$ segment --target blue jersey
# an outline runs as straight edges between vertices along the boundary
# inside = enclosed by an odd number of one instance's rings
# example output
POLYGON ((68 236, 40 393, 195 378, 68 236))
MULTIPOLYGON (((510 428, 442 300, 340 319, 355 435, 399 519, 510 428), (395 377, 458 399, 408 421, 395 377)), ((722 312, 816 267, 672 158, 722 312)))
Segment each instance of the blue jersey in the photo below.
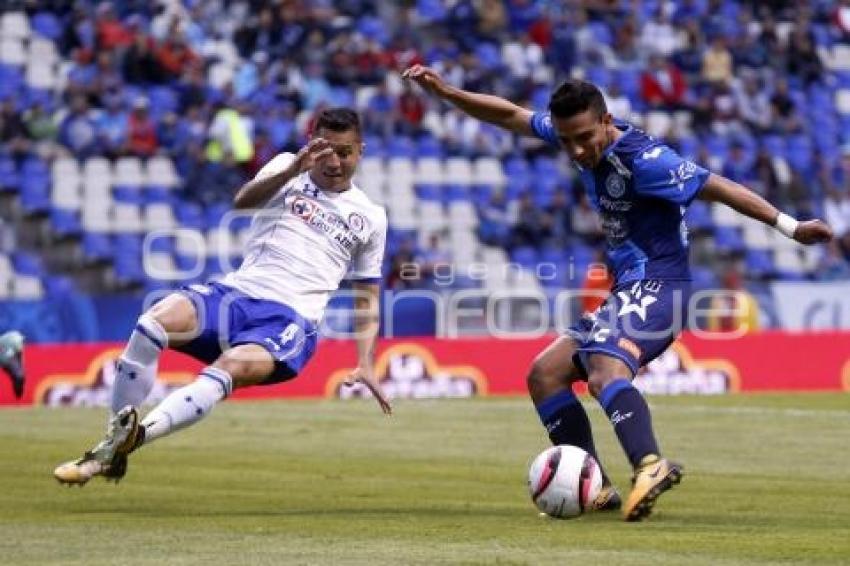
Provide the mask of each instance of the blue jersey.
MULTIPOLYGON (((710 172, 692 162, 684 159, 669 147, 627 123, 616 120, 615 124, 624 134, 605 150, 599 164, 591 170, 580 169, 580 176, 593 205, 599 214, 608 244, 608 256, 614 270, 617 284, 643 279, 672 280, 689 280, 687 229, 683 217, 685 208, 693 200, 708 178, 710 172)), ((548 113, 533 113, 530 126, 538 137, 556 146, 561 146, 548 113)))

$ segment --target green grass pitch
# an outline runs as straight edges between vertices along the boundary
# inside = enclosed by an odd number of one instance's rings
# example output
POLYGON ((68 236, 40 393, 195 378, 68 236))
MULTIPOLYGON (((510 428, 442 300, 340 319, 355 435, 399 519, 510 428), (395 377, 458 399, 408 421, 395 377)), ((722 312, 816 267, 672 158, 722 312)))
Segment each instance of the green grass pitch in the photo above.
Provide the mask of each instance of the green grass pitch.
MULTIPOLYGON (((77 455, 101 436, 105 411, 92 409, 12 409, 0 411, 0 562, 4 564, 579 564, 695 564, 850 563, 850 396, 838 393, 752 396, 651 398, 656 430, 665 452, 687 466, 683 483, 660 498, 652 518, 641 524, 622 523, 618 514, 590 514, 566 522, 538 517, 526 493, 525 479, 528 463, 548 443, 526 399, 398 402, 395 416, 386 419, 371 402, 311 401, 224 403, 203 423, 145 448, 131 458, 128 475, 118 487, 97 478, 81 489, 60 487, 50 475, 56 463, 77 455)), ((627 492, 629 471, 608 423, 596 405, 588 404, 602 458, 620 488, 627 492)))

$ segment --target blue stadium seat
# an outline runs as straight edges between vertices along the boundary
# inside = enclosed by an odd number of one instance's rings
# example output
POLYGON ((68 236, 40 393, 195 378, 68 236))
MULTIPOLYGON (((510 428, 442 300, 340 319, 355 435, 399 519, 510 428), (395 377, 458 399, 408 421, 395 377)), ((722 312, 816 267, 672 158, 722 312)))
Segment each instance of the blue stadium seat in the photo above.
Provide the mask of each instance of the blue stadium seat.
POLYGON ((719 288, 719 282, 717 276, 711 268, 704 266, 695 265, 691 267, 692 284, 692 288, 694 291, 719 288))
POLYGON ((63 34, 63 29, 62 24, 58 17, 53 13, 48 11, 43 11, 35 14, 30 20, 30 24, 33 30, 45 38, 55 41, 59 39, 63 34))
POLYGON ((231 209, 230 205, 226 203, 220 203, 209 206, 206 210, 204 216, 205 229, 211 229, 220 227, 225 217, 231 209))
POLYGON ((521 246, 512 250, 510 257, 511 262, 518 264, 521 266, 531 270, 535 269, 538 263, 538 253, 533 247, 527 246, 521 246))
POLYGON ((466 186, 458 184, 449 184, 444 186, 443 193, 443 200, 445 203, 458 202, 465 202, 470 200, 470 192, 466 186))
POLYGON ((45 289, 48 298, 61 299, 73 294, 76 290, 74 283, 69 277, 65 276, 47 275, 42 278, 42 283, 45 289))
POLYGON ((715 244, 717 251, 723 254, 739 254, 744 252, 745 248, 745 244, 739 231, 735 228, 727 226, 717 226, 714 233, 715 239, 715 244))
POLYGON ((767 250, 755 249, 748 249, 745 257, 746 273, 748 277, 760 279, 769 277, 775 274, 775 270, 771 255, 767 250))
POLYGON ((499 47, 495 44, 487 42, 482 42, 476 46, 475 51, 480 67, 486 71, 497 71, 502 67, 501 52, 499 47))
POLYGON ((385 145, 383 140, 381 137, 367 134, 364 137, 365 148, 364 153, 364 157, 386 157, 386 152, 385 145))
POLYGON ((432 135, 422 135, 417 141, 417 147, 416 151, 417 157, 431 157, 442 158, 444 155, 442 144, 439 139, 438 139, 432 135))
POLYGON ((446 8, 442 0, 416 0, 416 12, 423 21, 429 23, 433 23, 441 21, 446 18, 446 8))
POLYGON ((416 147, 412 139, 407 136, 401 135, 396 135, 391 137, 386 146, 386 153, 388 157, 402 157, 413 158, 416 154, 416 147))
POLYGON ((539 259, 541 263, 560 264, 565 262, 569 259, 564 248, 560 246, 551 246, 547 245, 541 249, 539 259))
POLYGON ((20 179, 17 167, 14 160, 10 157, 5 155, 0 155, 0 189, 4 192, 17 192, 20 188, 20 179))
POLYGON ((38 176, 29 177, 25 176, 21 179, 20 190, 20 201, 21 207, 26 214, 30 215, 48 212, 51 206, 49 191, 50 179, 38 176))
POLYGON ((425 201, 440 201, 442 198, 442 191, 439 185, 427 183, 415 185, 415 189, 418 199, 425 201))
POLYGON ((75 237, 82 235, 82 229, 78 214, 74 211, 58 208, 53 208, 50 212, 50 222, 54 234, 60 237, 75 237))
POLYGON ((496 189, 492 185, 479 183, 471 185, 470 190, 470 195, 473 203, 479 206, 484 206, 490 203, 492 196, 496 189))
POLYGON ((796 135, 787 139, 787 159, 790 166, 798 172, 805 174, 811 173, 813 162, 813 154, 812 143, 809 137, 805 135, 796 135))
POLYGON ((19 274, 40 277, 46 273, 40 256, 32 253, 21 251, 16 251, 11 256, 11 260, 15 271, 19 274))
POLYGON ((82 243, 82 249, 83 259, 88 263, 98 263, 112 260, 113 252, 112 243, 108 236, 102 233, 87 232, 83 234, 82 243))
POLYGON ((202 209, 199 205, 191 202, 184 201, 177 204, 175 208, 175 215, 181 226, 198 230, 204 229, 204 218, 202 209))
POLYGON ((173 203, 174 198, 170 190, 165 187, 156 185, 152 185, 145 188, 142 197, 143 203, 173 203))
POLYGON ((145 201, 145 196, 142 192, 140 187, 124 185, 117 185, 113 187, 112 192, 113 199, 117 202, 121 203, 136 204, 143 204, 145 201))
POLYGON ((786 157, 786 145, 783 137, 775 135, 769 135, 762 138, 762 148, 772 157, 786 157))
POLYGON ((115 257, 114 264, 114 271, 116 280, 122 284, 128 284, 132 285, 139 284, 145 281, 146 277, 139 257, 134 257, 121 254, 115 257))

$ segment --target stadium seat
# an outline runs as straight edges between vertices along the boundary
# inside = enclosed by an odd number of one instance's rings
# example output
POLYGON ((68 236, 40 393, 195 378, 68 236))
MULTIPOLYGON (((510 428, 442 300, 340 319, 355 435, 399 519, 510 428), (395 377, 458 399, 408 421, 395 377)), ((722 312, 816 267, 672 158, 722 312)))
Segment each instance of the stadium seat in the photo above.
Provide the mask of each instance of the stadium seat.
POLYGON ((476 159, 473 165, 473 182, 477 184, 501 186, 505 181, 505 173, 503 172, 502 165, 496 158, 490 157, 481 157, 476 159))
POLYGON ((82 234, 82 227, 77 213, 71 210, 60 208, 53 208, 50 213, 50 221, 52 229, 55 235, 63 238, 68 237, 75 237, 82 234))
POLYGON ((58 299, 62 299, 74 293, 76 289, 73 280, 66 276, 49 275, 42 278, 42 284, 45 294, 48 298, 58 299))
POLYGON ((33 31, 45 38, 56 42, 62 36, 63 32, 62 24, 58 17, 53 13, 49 11, 43 11, 37 13, 31 18, 30 22, 33 31))
POLYGON ((17 166, 11 157, 0 155, 0 188, 4 192, 17 192, 20 188, 20 178, 18 172, 17 166))
POLYGON ((729 226, 718 226, 715 230, 714 236, 716 249, 720 254, 739 254, 745 252, 745 244, 737 228, 729 226))
POLYGON ((0 36, 0 62, 5 64, 19 67, 24 65, 27 61, 27 53, 21 41, 18 39, 0 36))
POLYGON ((110 261, 113 256, 113 250, 111 240, 106 234, 99 232, 85 232, 82 238, 81 245, 82 255, 85 262, 90 263, 94 263, 110 261))
POLYGON ((17 251, 12 254, 11 261, 15 272, 22 275, 27 275, 37 277, 42 277, 45 273, 45 269, 39 255, 33 253, 21 251, 17 251))
POLYGON ((443 183, 444 174, 442 161, 434 157, 420 157, 417 161, 413 171, 417 182, 432 184, 439 184, 443 183))
POLYGON ((112 215, 113 227, 113 231, 120 233, 137 233, 142 231, 142 225, 139 206, 135 204, 121 203, 116 203, 113 208, 112 215))
POLYGON ((41 280, 38 277, 25 275, 17 275, 11 279, 11 288, 10 297, 19 300, 41 300, 44 296, 44 291, 41 280))
POLYGON ((745 258, 746 274, 749 277, 758 279, 767 278, 774 274, 774 268, 770 253, 763 249, 751 249, 746 252, 745 258))
POLYGON ((150 204, 145 208, 144 219, 144 229, 147 231, 162 230, 171 230, 176 224, 173 213, 172 208, 169 204, 161 203, 157 204, 150 204))
POLYGON ((7 38, 28 39, 31 34, 29 19, 25 12, 12 11, 4 12, 0 18, 0 37, 7 38))

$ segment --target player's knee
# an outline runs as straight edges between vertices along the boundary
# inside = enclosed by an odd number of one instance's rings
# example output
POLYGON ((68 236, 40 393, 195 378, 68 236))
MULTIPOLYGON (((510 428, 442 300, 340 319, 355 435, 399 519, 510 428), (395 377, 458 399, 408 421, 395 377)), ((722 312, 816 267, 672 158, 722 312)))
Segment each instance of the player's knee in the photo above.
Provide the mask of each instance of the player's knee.
POLYGON ((240 387, 254 385, 261 382, 273 372, 274 364, 268 355, 263 356, 253 349, 246 349, 234 348, 223 353, 213 365, 229 374, 233 381, 234 387, 240 387))
POLYGON ((170 334, 187 334, 195 331, 197 324, 197 315, 194 306, 189 299, 184 296, 176 294, 172 294, 153 306, 141 316, 148 317, 156 321, 164 330, 170 334))
POLYGON ((550 390, 553 390, 563 382, 563 376, 557 375, 551 365, 540 359, 536 359, 532 364, 526 378, 528 390, 532 398, 536 399, 545 397, 550 390))

